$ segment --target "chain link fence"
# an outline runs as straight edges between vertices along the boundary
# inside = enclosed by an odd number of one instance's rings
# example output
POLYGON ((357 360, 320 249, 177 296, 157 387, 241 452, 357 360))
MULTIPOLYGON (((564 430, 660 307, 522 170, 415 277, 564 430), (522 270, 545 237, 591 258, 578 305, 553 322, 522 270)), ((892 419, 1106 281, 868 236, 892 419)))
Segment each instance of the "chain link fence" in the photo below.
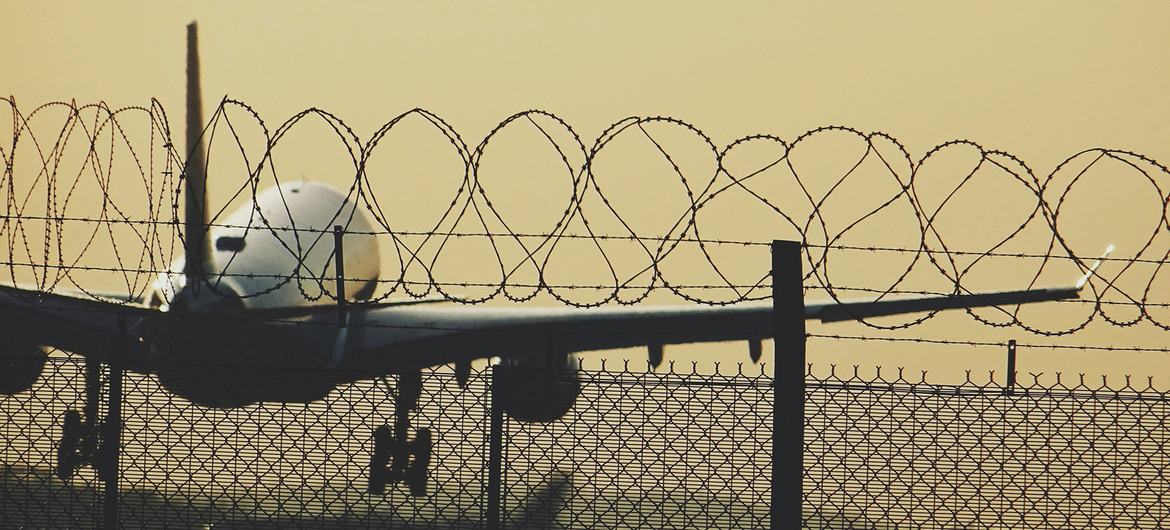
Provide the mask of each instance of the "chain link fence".
MULTIPOLYGON (((654 372, 630 363, 619 367, 601 365, 578 372, 582 392, 570 414, 551 423, 524 423, 503 417, 498 433, 492 430, 492 369, 476 369, 461 386, 450 369, 426 370, 413 424, 434 433, 426 497, 411 496, 405 486, 388 486, 381 495, 368 492, 374 428, 394 422, 392 381, 368 380, 341 386, 325 399, 305 404, 258 404, 228 411, 194 405, 165 391, 154 376, 125 374, 116 498, 122 528, 488 528, 491 508, 504 528, 759 528, 769 526, 772 464, 772 378, 763 367, 748 365, 718 374, 670 368, 654 372), (493 437, 501 447, 496 507, 492 509, 491 455, 493 437)), ((1170 522, 1166 417, 1170 406, 1167 393, 1142 385, 1032 377, 1011 388, 993 379, 938 386, 921 377, 812 367, 806 375, 803 515, 805 528, 1165 528, 1170 522)), ((101 527, 105 517, 101 459, 79 466, 68 480, 60 478, 63 419, 70 408, 84 412, 84 363, 73 357, 53 355, 35 388, 0 400, 4 447, 0 510, 7 524, 23 528, 101 527)))
MULTIPOLYGON (((486 524, 492 369, 474 370, 462 386, 450 369, 424 371, 420 400, 411 418, 416 427, 434 432, 426 497, 411 496, 405 486, 389 486, 379 495, 368 492, 374 428, 394 422, 395 378, 342 385, 323 400, 305 404, 260 404, 229 410, 201 407, 168 393, 154 376, 126 373, 117 493, 121 525, 128 528, 216 527, 315 528, 362 527, 423 528, 484 528, 486 524)), ((581 370, 579 404, 564 419, 548 424, 531 424, 505 419, 499 434, 503 452, 499 506, 503 528, 596 527, 759 526, 767 524, 769 395, 770 379, 754 367, 755 375, 648 372, 630 368, 581 370)), ((0 411, 5 437, 2 509, 6 520, 31 528, 94 527, 104 521, 99 460, 82 465, 69 479, 61 479, 58 455, 66 410, 84 408, 83 360, 55 355, 47 361, 41 380, 31 390, 4 398, 0 411)), ((109 372, 102 374, 104 399, 109 372)))
POLYGON ((1167 502, 1170 486, 1167 475, 1170 403, 1166 392, 1129 381, 1113 386, 1106 380, 1031 377, 1012 388, 991 377, 955 385, 929 384, 924 374, 910 378, 900 370, 894 376, 833 368, 808 376, 805 441, 805 506, 807 527, 883 528, 1166 528, 1170 523, 1167 502))

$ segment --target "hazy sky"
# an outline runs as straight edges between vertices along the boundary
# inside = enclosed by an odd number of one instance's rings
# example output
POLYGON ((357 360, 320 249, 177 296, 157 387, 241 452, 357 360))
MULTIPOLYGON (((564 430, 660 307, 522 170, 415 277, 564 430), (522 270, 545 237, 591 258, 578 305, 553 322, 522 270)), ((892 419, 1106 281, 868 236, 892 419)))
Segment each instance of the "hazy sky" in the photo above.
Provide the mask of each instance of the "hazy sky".
POLYGON ((1168 38, 1160 26, 1170 8, 1159 2, 1134 2, 1123 7, 1093 2, 982 2, 976 6, 944 6, 934 2, 899 2, 894 6, 865 3, 823 2, 804 6, 764 3, 729 6, 697 2, 589 2, 568 7, 535 2, 349 2, 345 3, 193 2, 183 3, 117 2, 100 4, 7 2, 1 54, 5 89, 27 103, 52 99, 105 100, 115 105, 136 104, 154 96, 173 109, 182 97, 183 26, 192 19, 200 21, 205 95, 212 102, 224 93, 250 102, 272 121, 309 106, 321 106, 345 118, 362 132, 415 105, 434 110, 472 137, 509 114, 531 107, 561 113, 589 137, 602 125, 630 114, 668 114, 692 121, 721 139, 759 131, 789 136, 819 125, 838 124, 889 131, 917 150, 954 137, 970 138, 1015 152, 1039 167, 1085 146, 1117 146, 1155 155, 1170 143, 1170 129, 1165 126, 1170 77, 1164 69, 1168 38))
MULTIPOLYGON (((51 100, 104 101, 115 107, 162 101, 177 132, 182 123, 184 25, 199 20, 205 101, 211 106, 224 94, 248 102, 273 126, 306 107, 320 107, 342 117, 363 139, 396 114, 421 106, 446 119, 472 146, 508 115, 531 108, 553 111, 574 127, 588 145, 608 125, 630 115, 669 115, 694 123, 720 146, 747 134, 768 133, 791 139, 813 127, 836 124, 893 134, 916 160, 937 144, 961 137, 1016 154, 1041 178, 1064 158, 1089 147, 1120 147, 1160 160, 1170 159, 1169 36, 1163 27, 1170 10, 1165 2, 981 2, 976 4, 824 2, 800 5, 779 3, 637 2, 540 3, 536 2, 321 2, 53 3, 7 1, 0 46, 0 94, 12 94, 23 111, 51 100)), ((1074 220, 1089 249, 1117 239, 1122 257, 1149 237, 1149 212, 1164 206, 1164 198, 1144 191, 1139 206, 1128 202, 1140 184, 1110 184, 1107 175, 1085 196, 1098 202, 1074 220)), ((1070 365, 1067 371, 1162 372, 1170 365, 1161 354, 1103 358, 1101 353, 1045 353, 1044 370, 1070 365)), ((1165 332, 1142 327, 1080 336, 1078 342, 1165 343, 1165 332)), ((932 349, 906 353, 901 346, 885 364, 956 367, 972 364, 938 360, 932 349)), ((974 210, 994 219, 1001 190, 991 185, 970 200, 974 210)), ((976 328, 942 335, 1045 341, 1019 332, 976 328)), ((315 176, 326 164, 310 149, 283 159, 315 176)), ((813 360, 869 364, 871 357, 834 350, 813 360)), ((1001 355, 989 352, 977 367, 999 367, 1001 355)), ((427 194, 425 178, 411 193, 427 194)), ((859 330, 846 326, 831 330, 846 333, 859 330)))

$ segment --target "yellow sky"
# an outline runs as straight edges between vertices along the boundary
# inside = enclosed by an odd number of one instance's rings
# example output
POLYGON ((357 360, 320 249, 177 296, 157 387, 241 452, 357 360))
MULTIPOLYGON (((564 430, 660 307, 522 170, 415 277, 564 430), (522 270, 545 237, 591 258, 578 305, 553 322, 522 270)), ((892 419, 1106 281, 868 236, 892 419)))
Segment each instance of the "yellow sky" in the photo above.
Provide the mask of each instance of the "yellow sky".
MULTIPOLYGON (((916 160, 936 144, 962 137, 1017 155, 1042 178, 1060 161, 1087 147, 1120 147, 1163 160, 1170 159, 1170 74, 1166 68, 1170 37, 1162 27, 1170 12, 1166 3, 986 2, 964 5, 934 2, 846 3, 589 2, 582 4, 523 2, 306 2, 75 3, 7 2, 0 40, 0 94, 13 94, 23 111, 48 100, 106 101, 113 106, 144 105, 154 96, 167 108, 174 130, 182 130, 184 24, 199 20, 205 98, 210 106, 224 94, 250 103, 272 127, 299 110, 316 105, 341 117, 363 138, 400 112, 422 106, 445 118, 472 146, 508 115, 534 107, 561 115, 589 144, 608 125, 630 115, 670 115, 695 124, 721 146, 746 134, 767 133, 790 139, 811 128, 835 123, 894 135, 916 160)), ((1149 214, 1165 202, 1139 183, 1112 183, 1107 173, 1083 190, 1069 226, 1086 250, 1116 239, 1121 257, 1149 237, 1149 214)), ((809 354, 817 362, 900 365, 938 369, 999 367, 1001 354, 980 350, 975 357, 962 350, 826 344, 809 354)), ((1162 374, 1170 364, 1163 354, 1116 355, 1036 352, 1023 369, 1162 374)), ((314 148, 322 137, 308 132, 282 159, 285 177, 318 177, 336 156, 314 148)), ((959 315, 909 335, 1050 341, 1018 331, 988 330, 959 315)), ((1126 329, 1106 327, 1077 336, 1072 342, 1165 345, 1165 333, 1144 325, 1126 329)), ((955 223, 957 234, 974 219, 996 224, 1003 189, 992 183, 969 198, 970 216, 955 223)), ((435 193, 422 178, 413 180, 408 195, 400 183, 384 188, 408 209, 413 197, 435 193)), ((955 247, 978 246, 982 228, 955 235, 955 247)), ((506 185, 496 184, 498 201, 524 204, 506 185)), ((859 278, 886 270, 866 265, 843 269, 859 278)), ((626 197, 651 197, 655 186, 634 184, 626 197)), ((723 235, 739 233, 737 220, 713 222, 723 235)), ((767 239, 770 231, 743 227, 744 239, 767 239)), ((733 361, 746 357, 739 346, 718 347, 733 361)), ((527 170, 523 142, 508 151, 527 170)), ((863 185, 841 208, 855 207, 867 191, 863 185)), ((813 331, 851 333, 865 330, 846 325, 813 331)), ((213 191, 232 188, 212 178, 213 191)), ((617 166, 642 167, 619 157, 617 166)))
POLYGON ((8 2, 3 37, 4 87, 25 102, 64 98, 134 104, 155 96, 174 109, 182 99, 182 25, 196 18, 201 24, 205 95, 211 100, 224 93, 250 102, 273 120, 312 105, 330 109, 364 132, 408 107, 420 106, 435 110, 473 138, 511 112, 540 107, 565 115, 589 137, 610 121, 631 114, 668 114, 692 121, 721 139, 761 131, 788 136, 819 125, 837 123, 892 132, 917 151, 953 137, 967 137, 1015 152, 1040 167, 1085 146, 1117 146, 1155 154, 1168 144, 1165 59, 1167 38, 1159 26, 1169 8, 1158 2, 1132 3, 1123 8, 1091 2, 980 3, 978 7, 945 7, 932 2, 902 2, 895 6, 832 2, 803 6, 762 3, 730 7, 700 2, 593 2, 569 8, 534 2, 348 2, 341 9, 332 3, 202 2, 183 5, 125 2, 91 5, 8 2))

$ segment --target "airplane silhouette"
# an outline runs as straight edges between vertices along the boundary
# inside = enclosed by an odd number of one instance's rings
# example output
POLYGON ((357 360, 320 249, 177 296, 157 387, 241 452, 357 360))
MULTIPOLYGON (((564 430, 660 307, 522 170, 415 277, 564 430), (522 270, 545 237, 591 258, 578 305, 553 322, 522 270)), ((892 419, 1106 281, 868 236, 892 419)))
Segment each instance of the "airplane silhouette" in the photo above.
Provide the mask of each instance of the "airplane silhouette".
MULTIPOLYGON (((753 361, 760 358, 760 340, 773 337, 772 302, 721 306, 497 307, 468 306, 427 299, 367 303, 378 284, 379 253, 369 217, 353 198, 321 182, 293 182, 266 189, 220 224, 208 225, 205 150, 195 23, 188 26, 184 237, 184 256, 158 277, 143 300, 104 301, 69 292, 45 292, 0 284, 0 315, 6 324, 0 374, 0 394, 11 394, 31 387, 45 361, 45 347, 76 353, 97 364, 116 358, 127 370, 156 375, 168 390, 199 405, 230 408, 258 402, 306 402, 320 399, 340 384, 398 374, 395 428, 382 426, 375 432, 370 491, 379 492, 386 483, 408 482, 413 494, 425 494, 431 435, 423 428, 410 441, 410 413, 417 405, 421 368, 454 364, 460 382, 466 382, 472 360, 497 357, 505 369, 502 396, 505 412, 517 421, 548 422, 567 414, 579 394, 574 356, 577 352, 647 346, 654 366, 661 362, 663 344, 748 340, 753 361), (292 279, 272 286, 273 275, 289 269, 323 275, 338 270, 337 300, 324 296, 309 300, 292 279)), ((1091 270, 1073 286, 858 302, 825 301, 804 304, 804 317, 828 322, 878 316, 1077 298, 1091 270)), ((59 451, 58 474, 67 479, 77 466, 91 463, 103 436, 94 403, 87 403, 85 415, 69 410, 59 451)), ((98 385, 99 370, 87 370, 87 384, 98 385)))

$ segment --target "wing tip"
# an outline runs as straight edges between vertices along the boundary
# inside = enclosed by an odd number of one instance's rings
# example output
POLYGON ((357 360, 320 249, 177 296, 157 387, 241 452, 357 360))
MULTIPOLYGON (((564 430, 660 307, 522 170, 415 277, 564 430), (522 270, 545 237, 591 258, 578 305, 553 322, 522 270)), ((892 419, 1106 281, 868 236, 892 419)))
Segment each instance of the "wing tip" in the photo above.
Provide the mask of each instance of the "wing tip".
POLYGON ((1099 258, 1095 260, 1086 273, 1079 278, 1075 284, 1075 286, 1078 291, 1084 288, 1088 281, 1096 272, 1102 263, 1115 249, 1115 245, 1110 243, 1099 258))

